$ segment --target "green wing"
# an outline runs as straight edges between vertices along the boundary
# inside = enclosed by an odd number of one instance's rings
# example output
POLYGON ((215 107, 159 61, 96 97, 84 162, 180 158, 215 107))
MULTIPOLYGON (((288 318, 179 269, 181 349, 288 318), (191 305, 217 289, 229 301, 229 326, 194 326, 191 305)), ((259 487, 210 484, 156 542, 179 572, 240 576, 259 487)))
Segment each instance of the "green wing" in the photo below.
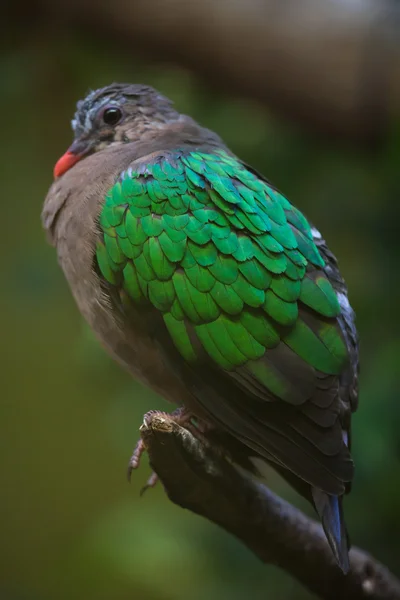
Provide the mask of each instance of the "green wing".
MULTIPOLYGON (((152 306, 161 313, 166 327, 177 349, 186 362, 196 367, 207 359, 244 390, 261 399, 270 402, 281 398, 291 405, 305 405, 304 412, 314 425, 326 427, 336 421, 337 411, 322 410, 332 404, 332 393, 326 401, 326 382, 336 380, 348 360, 347 351, 337 319, 340 313, 337 296, 323 270, 324 262, 313 241, 310 225, 302 214, 283 196, 249 170, 235 158, 222 151, 212 153, 176 151, 153 159, 151 164, 142 164, 123 173, 107 196, 100 217, 100 225, 103 235, 97 246, 97 261, 103 277, 119 291, 122 300, 127 296, 138 306, 152 306), (313 396, 314 403, 307 402, 313 396)), ((301 435, 324 451, 324 438, 318 432, 317 439, 295 427, 286 436, 292 440, 301 435)), ((326 456, 339 452, 342 445, 341 436, 334 434, 334 450, 327 435, 326 456)), ((252 437, 242 432, 242 438, 252 437)))

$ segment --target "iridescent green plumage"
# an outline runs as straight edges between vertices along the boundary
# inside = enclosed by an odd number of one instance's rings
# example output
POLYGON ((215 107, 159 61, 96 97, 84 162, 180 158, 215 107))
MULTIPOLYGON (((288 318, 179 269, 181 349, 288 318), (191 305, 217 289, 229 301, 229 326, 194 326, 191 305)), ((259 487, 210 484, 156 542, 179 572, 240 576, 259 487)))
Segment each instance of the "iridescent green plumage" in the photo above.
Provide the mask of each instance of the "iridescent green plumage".
POLYGON ((103 277, 111 284, 120 287, 138 304, 146 304, 161 312, 166 326, 176 347, 185 359, 195 364, 203 351, 222 369, 232 371, 248 363, 253 377, 273 395, 291 401, 282 376, 272 375, 270 363, 260 361, 268 349, 276 347, 281 341, 312 367, 327 374, 339 374, 347 358, 347 350, 335 318, 341 313, 337 297, 323 270, 324 262, 313 241, 310 225, 301 213, 279 193, 246 168, 235 158, 222 151, 212 153, 175 151, 137 169, 128 169, 107 195, 100 217, 103 240, 98 242, 97 259, 103 277), (312 326, 304 320, 299 312, 300 306, 311 308, 314 315, 312 326))

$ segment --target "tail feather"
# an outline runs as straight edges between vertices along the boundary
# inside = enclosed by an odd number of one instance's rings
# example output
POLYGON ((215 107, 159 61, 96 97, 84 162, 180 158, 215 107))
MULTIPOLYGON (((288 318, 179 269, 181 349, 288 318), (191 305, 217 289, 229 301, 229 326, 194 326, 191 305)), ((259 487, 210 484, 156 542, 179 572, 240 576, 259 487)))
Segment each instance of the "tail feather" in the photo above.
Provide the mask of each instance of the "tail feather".
POLYGON ((342 497, 330 495, 316 488, 312 488, 312 494, 315 506, 321 520, 324 531, 337 562, 344 574, 347 574, 350 569, 348 551, 349 553, 349 542, 345 525, 342 504, 342 497))

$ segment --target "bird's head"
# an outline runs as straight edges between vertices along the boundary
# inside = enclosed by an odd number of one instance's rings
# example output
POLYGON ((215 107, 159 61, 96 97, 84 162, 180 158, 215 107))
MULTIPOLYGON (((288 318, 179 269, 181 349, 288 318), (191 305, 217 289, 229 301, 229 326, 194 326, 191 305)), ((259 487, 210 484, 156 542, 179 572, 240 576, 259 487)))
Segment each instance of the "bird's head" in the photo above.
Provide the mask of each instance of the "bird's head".
POLYGON ((152 88, 144 85, 119 84, 112 85, 90 92, 85 99, 78 102, 76 112, 71 123, 74 134, 74 141, 65 154, 59 159, 54 168, 54 178, 59 177, 80 160, 111 145, 118 145, 140 140, 151 131, 164 128, 169 122, 179 120, 179 114, 171 107, 171 102, 152 88))

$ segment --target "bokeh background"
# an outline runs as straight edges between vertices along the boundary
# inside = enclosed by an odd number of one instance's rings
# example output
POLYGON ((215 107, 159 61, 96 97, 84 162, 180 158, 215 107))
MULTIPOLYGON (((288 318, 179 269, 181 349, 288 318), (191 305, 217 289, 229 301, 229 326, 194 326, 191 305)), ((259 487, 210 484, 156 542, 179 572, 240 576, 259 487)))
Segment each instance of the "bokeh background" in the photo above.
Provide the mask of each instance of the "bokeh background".
MULTIPOLYGON (((144 413, 151 408, 167 408, 165 402, 130 379, 99 348, 84 325, 57 264, 54 250, 46 244, 40 221, 41 205, 52 179, 52 167, 71 141, 70 121, 76 101, 89 90, 116 81, 142 82, 155 86, 174 100, 177 107, 218 132, 237 154, 267 175, 321 230, 338 257, 356 311, 361 341, 361 406, 354 419, 354 453, 357 469, 353 491, 346 501, 346 514, 352 540, 400 575, 400 403, 399 398, 400 342, 399 308, 400 296, 400 116, 398 30, 374 2, 325 1, 336 13, 307 22, 307 12, 294 18, 316 34, 295 63, 302 32, 263 49, 277 20, 284 29, 287 19, 276 3, 264 0, 268 18, 256 12, 263 4, 245 0, 198 3, 196 16, 178 2, 125 2, 99 2, 70 0, 63 8, 55 2, 8 3, 0 27, 0 187, 1 191, 0 282, 0 391, 0 597, 12 600, 133 600, 307 599, 312 597, 286 574, 261 564, 240 543, 214 525, 169 503, 160 485, 141 499, 138 494, 149 473, 146 461, 129 486, 124 473, 144 413), (240 20, 240 10, 245 12, 247 21, 240 20)), ((298 504, 298 498, 272 476, 270 485, 298 504)), ((297 2, 308 11, 313 1, 297 2)))

